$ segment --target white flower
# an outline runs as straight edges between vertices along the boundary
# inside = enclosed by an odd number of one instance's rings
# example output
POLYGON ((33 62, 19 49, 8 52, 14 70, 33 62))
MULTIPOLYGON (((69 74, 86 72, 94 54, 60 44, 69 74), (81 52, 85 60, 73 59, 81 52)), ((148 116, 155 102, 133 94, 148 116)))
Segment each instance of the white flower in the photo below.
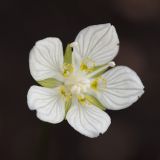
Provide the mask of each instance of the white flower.
POLYGON ((37 110, 37 116, 40 120, 52 123, 58 123, 66 119, 73 128, 82 134, 89 137, 96 137, 101 133, 103 134, 108 128, 111 122, 109 115, 103 110, 107 109, 116 110, 122 109, 128 107, 136 101, 144 93, 143 89, 143 85, 137 74, 129 68, 124 66, 119 66, 115 67, 115 63, 111 60, 117 55, 119 48, 119 40, 114 26, 107 24, 103 24, 97 25, 90 26, 80 31, 74 42, 68 45, 65 52, 65 56, 63 56, 63 49, 61 41, 57 38, 48 38, 38 41, 30 52, 29 63, 31 75, 42 86, 33 86, 29 89, 27 97, 28 105, 31 110, 37 110))

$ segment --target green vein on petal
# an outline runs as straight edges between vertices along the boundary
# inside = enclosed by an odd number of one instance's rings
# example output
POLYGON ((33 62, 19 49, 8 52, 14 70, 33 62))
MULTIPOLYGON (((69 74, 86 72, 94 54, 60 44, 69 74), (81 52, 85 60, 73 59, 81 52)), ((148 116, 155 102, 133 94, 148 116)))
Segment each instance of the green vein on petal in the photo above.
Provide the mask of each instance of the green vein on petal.
POLYGON ((37 82, 37 83, 44 87, 48 88, 52 88, 60 86, 60 85, 63 83, 53 78, 49 78, 44 80, 38 81, 37 82))
POLYGON ((85 98, 92 104, 98 107, 99 109, 104 110, 106 109, 97 98, 93 97, 95 96, 85 94, 85 98))

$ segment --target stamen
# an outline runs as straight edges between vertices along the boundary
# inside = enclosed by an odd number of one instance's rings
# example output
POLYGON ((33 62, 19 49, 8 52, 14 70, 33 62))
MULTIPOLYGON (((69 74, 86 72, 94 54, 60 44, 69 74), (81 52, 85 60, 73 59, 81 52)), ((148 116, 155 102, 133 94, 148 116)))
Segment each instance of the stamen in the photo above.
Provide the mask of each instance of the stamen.
POLYGON ((93 77, 98 74, 104 70, 108 69, 110 67, 114 67, 115 66, 115 62, 112 61, 110 62, 104 66, 100 68, 89 74, 86 76, 89 78, 93 77))

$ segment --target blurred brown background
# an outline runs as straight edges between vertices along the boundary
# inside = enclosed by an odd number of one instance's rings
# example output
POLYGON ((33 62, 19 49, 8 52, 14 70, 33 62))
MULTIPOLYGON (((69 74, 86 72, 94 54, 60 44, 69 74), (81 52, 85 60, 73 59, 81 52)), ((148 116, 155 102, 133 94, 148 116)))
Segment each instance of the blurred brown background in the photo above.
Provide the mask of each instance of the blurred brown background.
POLYGON ((102 0, 74 0, 70 1, 50 0, 0 0, 0 85, 0 142, 0 160, 81 160, 160 160, 160 111, 159 98, 160 94, 159 89, 160 77, 159 73, 160 65, 160 0, 102 0), (68 42, 72 42, 79 31, 86 26, 94 24, 106 23, 109 22, 116 26, 120 41, 120 52, 115 60, 117 64, 127 65, 136 71, 141 78, 145 86, 145 93, 139 101, 127 109, 119 111, 107 111, 112 119, 112 123, 108 131, 103 135, 95 139, 86 138, 75 131, 65 121, 57 125, 48 124, 41 121, 36 118, 35 113, 29 110, 26 103, 26 95, 30 86, 36 83, 31 76, 29 72, 28 61, 29 51, 37 40, 47 37, 58 37, 63 41, 64 47, 68 42))

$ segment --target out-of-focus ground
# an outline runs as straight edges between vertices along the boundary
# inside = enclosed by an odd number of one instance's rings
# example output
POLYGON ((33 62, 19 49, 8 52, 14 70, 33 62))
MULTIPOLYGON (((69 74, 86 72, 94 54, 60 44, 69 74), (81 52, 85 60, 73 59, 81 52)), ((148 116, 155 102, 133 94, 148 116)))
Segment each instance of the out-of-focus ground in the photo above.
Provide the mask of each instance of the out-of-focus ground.
POLYGON ((75 0, 70 1, 50 0, 42 1, 34 0, 7 0, 0 2, 0 87, 0 160, 82 160, 160 160, 160 94, 159 90, 160 76, 159 72, 160 68, 160 0, 114 0, 110 1, 104 0, 75 0), (117 65, 127 65, 136 71, 143 81, 145 88, 145 93, 139 101, 127 109, 119 111, 107 111, 112 119, 112 123, 108 131, 103 135, 95 139, 86 138, 75 131, 65 121, 57 125, 48 124, 41 121, 36 118, 35 113, 29 110, 26 103, 26 95, 28 90, 31 85, 36 84, 29 72, 28 61, 29 51, 37 40, 47 37, 60 37, 65 46, 68 42, 72 42, 79 31, 86 26, 94 24, 109 22, 116 26, 120 41, 120 50, 118 55, 115 60, 117 65))

